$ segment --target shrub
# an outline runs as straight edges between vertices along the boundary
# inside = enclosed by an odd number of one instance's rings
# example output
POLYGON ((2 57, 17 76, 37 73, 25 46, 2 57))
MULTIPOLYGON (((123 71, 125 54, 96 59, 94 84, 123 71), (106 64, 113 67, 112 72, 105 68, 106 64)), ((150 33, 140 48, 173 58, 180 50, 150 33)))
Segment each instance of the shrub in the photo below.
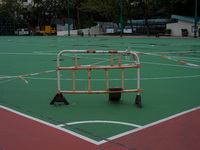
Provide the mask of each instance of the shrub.
POLYGON ((182 32, 187 32, 187 29, 181 29, 182 32))
POLYGON ((165 29, 166 34, 167 33, 171 33, 171 29, 165 29))

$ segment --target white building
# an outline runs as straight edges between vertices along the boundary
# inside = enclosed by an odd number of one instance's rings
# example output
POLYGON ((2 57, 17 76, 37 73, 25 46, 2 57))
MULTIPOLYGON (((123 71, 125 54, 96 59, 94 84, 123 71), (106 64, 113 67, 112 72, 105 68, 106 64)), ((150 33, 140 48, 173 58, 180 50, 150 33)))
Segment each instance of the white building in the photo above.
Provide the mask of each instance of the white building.
MULTIPOLYGON (((195 26, 194 22, 194 18, 190 17, 183 16, 177 15, 172 15, 171 19, 172 18, 173 19, 177 19, 177 22, 175 23, 171 23, 167 24, 167 29, 171 29, 171 36, 182 36, 182 32, 181 29, 187 29, 188 33, 188 36, 192 36, 190 37, 194 36, 194 26, 195 26)), ((197 34, 195 35, 199 36, 199 31, 198 33, 200 26, 200 20, 197 24, 197 34)))

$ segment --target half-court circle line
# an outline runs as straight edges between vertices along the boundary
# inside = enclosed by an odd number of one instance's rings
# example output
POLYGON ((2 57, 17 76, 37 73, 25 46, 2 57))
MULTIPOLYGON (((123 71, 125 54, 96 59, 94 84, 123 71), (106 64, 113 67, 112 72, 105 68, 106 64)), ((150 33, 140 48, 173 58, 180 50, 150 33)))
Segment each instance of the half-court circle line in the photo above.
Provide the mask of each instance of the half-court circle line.
POLYGON ((138 127, 136 128, 141 128, 142 126, 135 124, 123 122, 113 121, 109 121, 105 120, 107 121, 99 120, 95 120, 91 121, 82 121, 72 122, 64 124, 56 125, 59 127, 61 127, 67 125, 83 124, 90 123, 104 123, 119 124, 129 126, 138 127))

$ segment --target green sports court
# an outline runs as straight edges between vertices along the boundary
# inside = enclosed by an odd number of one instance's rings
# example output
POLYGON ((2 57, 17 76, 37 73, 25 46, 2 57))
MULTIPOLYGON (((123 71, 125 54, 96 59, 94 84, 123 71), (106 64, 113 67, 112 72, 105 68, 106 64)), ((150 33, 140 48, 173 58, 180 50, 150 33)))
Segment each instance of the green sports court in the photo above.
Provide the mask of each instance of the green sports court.
MULTIPOLYGON (((0 40, 0 103, 1 109, 5 109, 36 120, 70 134, 88 142, 93 144, 100 145, 111 141, 147 127, 179 114, 195 110, 199 110, 200 106, 200 39, 187 38, 187 39, 182 38, 126 37, 69 37, 47 36, 1 36, 0 40), (57 90, 57 79, 56 62, 58 53, 63 50, 84 50, 107 51, 125 51, 129 48, 138 54, 140 61, 140 87, 143 91, 141 94, 142 108, 138 108, 135 102, 136 93, 122 93, 120 101, 109 101, 109 94, 63 94, 70 105, 65 105, 61 103, 54 105, 49 105, 56 94, 57 90)), ((77 63, 83 65, 110 65, 110 54, 77 53, 77 63)), ((92 90, 106 90, 106 72, 103 70, 92 70, 90 82, 92 90)), ((124 87, 129 89, 137 87, 137 70, 134 68, 124 70, 124 87)), ((86 70, 77 70, 75 76, 77 90, 86 90, 88 87, 88 75, 86 70)), ((68 90, 73 90, 73 75, 71 70, 61 70, 61 88, 68 90)), ((120 70, 111 69, 109 72, 109 86, 121 86, 122 75, 120 70)), ((60 57, 60 64, 63 66, 74 66, 75 62, 75 53, 67 53, 60 57)), ((122 56, 121 61, 123 64, 132 63, 133 58, 128 56, 122 56)), ((118 55, 114 55, 114 64, 118 64, 118 55)))

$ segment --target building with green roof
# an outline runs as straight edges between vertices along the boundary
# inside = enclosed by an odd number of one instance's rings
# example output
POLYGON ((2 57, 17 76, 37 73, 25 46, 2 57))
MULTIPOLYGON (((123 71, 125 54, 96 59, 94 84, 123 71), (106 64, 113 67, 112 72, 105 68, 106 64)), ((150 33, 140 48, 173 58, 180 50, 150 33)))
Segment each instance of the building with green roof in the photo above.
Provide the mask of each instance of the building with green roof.
MULTIPOLYGON (((182 36, 182 32, 183 30, 187 31, 189 37, 190 35, 190 37, 194 36, 194 32, 195 22, 194 18, 186 16, 176 15, 172 15, 171 17, 172 19, 176 19, 178 21, 173 23, 168 23, 167 25, 167 29, 171 29, 171 36, 182 36)), ((199 36, 200 21, 198 19, 197 26, 197 36, 199 36)))

